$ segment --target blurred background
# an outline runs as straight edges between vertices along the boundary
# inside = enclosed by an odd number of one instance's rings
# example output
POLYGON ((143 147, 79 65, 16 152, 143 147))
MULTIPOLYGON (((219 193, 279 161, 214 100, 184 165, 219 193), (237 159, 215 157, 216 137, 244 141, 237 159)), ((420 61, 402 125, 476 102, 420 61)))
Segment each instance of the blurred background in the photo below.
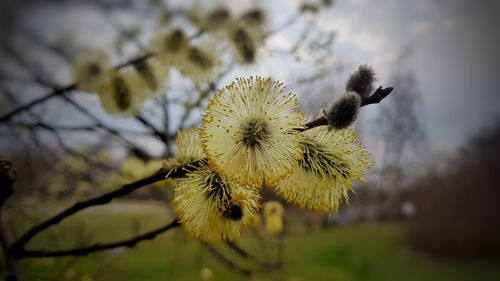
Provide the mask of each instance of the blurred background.
MULTIPOLYGON (((345 91, 345 82, 361 63, 372 65, 377 74, 377 85, 396 89, 379 104, 363 107, 355 126, 376 163, 364 184, 357 186, 338 213, 320 214, 299 209, 280 201, 271 190, 264 190, 263 201, 276 210, 266 213, 232 245, 204 245, 177 228, 132 248, 119 248, 82 257, 26 259, 18 263, 22 280, 405 280, 497 280, 500 275, 500 193, 500 109, 499 86, 500 2, 492 0, 477 1, 457 0, 432 1, 304 0, 238 1, 154 0, 141 1, 123 0, 44 0, 3 0, 0 8, 0 155, 12 161, 16 176, 13 195, 4 206, 2 222, 12 237, 18 237, 33 225, 80 200, 93 197, 155 172, 175 150, 175 135, 181 129, 196 126, 209 97, 239 76, 269 76, 282 82, 297 96, 306 115, 316 117, 320 110, 345 91), (75 89, 71 70, 74 59, 81 52, 97 49, 105 53, 113 66, 136 67, 133 60, 152 53, 155 39, 178 28, 184 32, 192 44, 213 52, 220 61, 219 66, 202 79, 175 66, 169 68, 165 86, 144 102, 139 113, 120 117, 107 112, 97 95, 75 89), (235 25, 249 29, 256 54, 249 60, 237 56, 238 42, 226 35, 235 25)), ((147 231, 174 218, 171 183, 160 182, 106 205, 87 210, 50 229, 29 243, 28 247, 60 249, 122 239, 147 231)), ((7 271, 2 261, 0 277, 7 271)))

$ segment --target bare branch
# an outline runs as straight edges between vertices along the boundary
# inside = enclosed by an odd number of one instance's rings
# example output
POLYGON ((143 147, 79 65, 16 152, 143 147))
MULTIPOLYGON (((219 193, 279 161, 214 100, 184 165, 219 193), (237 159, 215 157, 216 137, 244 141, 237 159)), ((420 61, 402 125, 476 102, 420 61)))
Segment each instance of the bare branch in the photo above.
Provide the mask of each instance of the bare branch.
POLYGON ((266 264, 258 259, 254 256, 250 254, 250 253, 246 251, 234 242, 232 241, 226 241, 226 244, 239 255, 244 258, 255 262, 261 266, 265 266, 266 264))
MULTIPOLYGON (((163 115, 163 124, 164 134, 169 134, 170 123, 169 108, 169 101, 166 95, 163 95, 161 99, 161 104, 163 115)), ((172 150, 171 146, 168 139, 165 143, 165 156, 167 157, 171 157, 173 153, 172 150)))
POLYGON ((39 120, 38 125, 39 127, 45 129, 53 134, 58 144, 60 149, 65 153, 69 155, 71 155, 91 164, 96 166, 97 167, 103 168, 109 170, 115 170, 116 168, 109 165, 103 162, 95 160, 83 153, 77 151, 68 146, 61 135, 53 128, 40 121, 39 120))
POLYGON ((13 190, 12 185, 14 181, 14 177, 12 167, 12 162, 9 160, 0 157, 0 208, 4 205, 5 201, 12 195, 14 191, 13 190))
POLYGON ((168 142, 168 138, 167 133, 169 132, 162 132, 157 129, 152 123, 143 116, 141 115, 139 115, 134 118, 138 121, 152 132, 154 136, 155 136, 161 141, 166 144, 168 142))
POLYGON ((69 85, 69 86, 62 88, 58 89, 54 89, 51 93, 36 99, 22 106, 21 106, 10 112, 1 117, 0 118, 0 123, 5 122, 9 120, 16 115, 20 113, 30 109, 36 105, 44 102, 55 97, 57 97, 70 91, 75 89, 75 85, 69 85))
POLYGON ((101 128, 122 141, 128 146, 135 155, 144 160, 148 160, 151 158, 149 154, 121 135, 121 133, 115 129, 107 126, 98 118, 94 114, 78 103, 73 99, 69 96, 63 95, 63 99, 69 103, 82 113, 92 120, 101 128))
POLYGON ((204 246, 209 250, 211 254, 223 263, 230 269, 240 273, 244 275, 245 276, 250 277, 252 273, 250 270, 241 267, 225 256, 212 245, 210 244, 206 244, 205 242, 204 246))
POLYGON ((158 235, 176 227, 180 226, 180 224, 176 218, 175 220, 168 224, 140 235, 123 240, 107 243, 97 243, 86 247, 63 250, 54 251, 48 250, 26 250, 22 249, 15 254, 16 259, 31 258, 51 257, 72 256, 85 256, 91 253, 121 247, 127 247, 132 248, 138 243, 147 240, 152 240, 158 235))
MULTIPOLYGON (((52 92, 46 95, 34 100, 30 102, 25 105, 21 106, 10 112, 1 117, 0 118, 0 123, 5 122, 9 120, 16 115, 25 111, 37 105, 53 98, 58 97, 78 88, 76 84, 72 84, 61 88, 54 88, 52 92)), ((137 63, 145 60, 154 55, 153 53, 148 53, 141 56, 130 60, 116 66, 115 69, 120 69, 137 63)))
POLYGON ((13 256, 9 252, 9 248, 11 241, 10 234, 3 219, 2 214, 2 207, 5 202, 13 193, 12 185, 14 181, 14 179, 12 167, 12 163, 8 160, 0 159, 0 245, 3 249, 5 265, 8 272, 5 280, 18 280, 18 273, 17 264, 13 256))
MULTIPOLYGON (((77 84, 72 84, 61 88, 55 89, 50 93, 46 95, 32 101, 27 104, 20 107, 0 117, 0 123, 5 122, 9 120, 13 117, 39 104, 51 99, 65 94, 77 88, 77 84)), ((147 53, 129 60, 123 63, 116 65, 115 69, 119 70, 128 66, 136 64, 146 60, 151 57, 155 56, 157 54, 153 52, 147 52, 147 53)), ((271 31, 267 33, 265 37, 269 37, 274 34, 289 26, 299 18, 301 14, 297 14, 292 16, 276 29, 271 31)), ((190 36, 190 39, 194 39, 198 37, 204 33, 204 30, 201 30, 190 36)), ((53 51, 55 49, 49 49, 53 51)))
POLYGON ((201 160, 185 167, 168 171, 168 170, 161 169, 152 175, 132 183, 126 184, 117 189, 97 197, 76 203, 70 207, 49 219, 33 227, 22 236, 12 245, 11 250, 12 253, 15 257, 22 252, 25 245, 35 236, 44 230, 52 226, 57 224, 66 218, 89 207, 107 204, 116 198, 129 194, 135 190, 165 179, 168 174, 169 179, 183 176, 194 167, 201 164, 201 160))
POLYGON ((379 86, 374 93, 367 97, 362 100, 362 102, 361 106, 365 106, 371 104, 379 103, 392 92, 394 88, 393 87, 383 88, 381 87, 383 86, 379 86))

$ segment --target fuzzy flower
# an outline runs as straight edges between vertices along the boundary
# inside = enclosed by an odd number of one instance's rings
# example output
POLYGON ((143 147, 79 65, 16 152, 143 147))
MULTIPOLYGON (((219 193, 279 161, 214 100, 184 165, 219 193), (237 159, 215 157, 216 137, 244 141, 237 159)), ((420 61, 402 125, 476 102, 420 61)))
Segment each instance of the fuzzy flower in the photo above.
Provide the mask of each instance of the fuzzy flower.
POLYGON ((199 135, 198 128, 190 128, 179 131, 176 138, 176 152, 174 157, 170 159, 165 162, 164 167, 168 170, 179 168, 201 160, 205 157, 202 149, 200 140, 199 135))
POLYGON ((133 64, 133 66, 138 73, 140 75, 151 91, 157 92, 166 84, 168 77, 168 69, 162 65, 158 59, 154 58, 147 58, 149 59, 139 61, 133 64))
POLYGON ((229 29, 228 33, 229 40, 232 47, 233 51, 234 58, 238 61, 243 64, 252 64, 256 62, 258 47, 260 42, 259 38, 261 37, 260 34, 256 33, 254 28, 250 28, 239 25, 235 25, 234 27, 229 29))
POLYGON ((361 65, 356 72, 351 75, 347 83, 346 88, 347 91, 352 91, 358 93, 362 97, 366 97, 372 92, 374 88, 373 84, 376 80, 374 71, 371 66, 365 65, 361 65))
POLYGON ((298 109, 298 99, 291 93, 286 94, 282 83, 270 79, 254 78, 245 79, 241 78, 222 89, 209 101, 200 131, 202 146, 210 164, 215 170, 228 179, 243 185, 253 185, 260 187, 264 184, 272 184, 292 173, 302 156, 301 135, 296 129, 304 127, 304 115, 298 109))
POLYGON ((245 24, 253 27, 257 26, 261 26, 266 23, 267 19, 267 15, 265 11, 264 10, 259 8, 255 8, 248 11, 242 14, 240 18, 245 24))
POLYGON ((102 106, 108 113, 127 116, 132 116, 137 114, 140 110, 145 99, 149 97, 150 93, 148 86, 142 77, 136 72, 136 71, 130 70, 132 71, 126 71, 122 73, 118 72, 113 72, 110 79, 99 88, 98 92, 102 106))
POLYGON ((333 102, 328 111, 323 113, 327 119, 329 127, 332 129, 344 129, 348 127, 356 120, 361 104, 361 97, 355 92, 348 92, 334 102, 333 102))
POLYGON ((336 130, 330 130, 325 126, 321 126, 303 132, 305 140, 304 158, 300 161, 299 166, 292 175, 275 186, 277 194, 289 202, 304 208, 325 212, 336 211, 341 202, 348 199, 348 191, 352 189, 356 181, 364 182, 363 174, 373 165, 366 148, 359 143, 354 129, 336 130))
POLYGON ((108 80, 111 68, 107 56, 103 52, 96 50, 91 50, 79 54, 73 59, 71 68, 72 76, 76 84, 78 89, 88 92, 96 92, 100 86, 108 80))
POLYGON ((183 31, 179 29, 175 29, 168 33, 161 34, 155 37, 151 43, 153 49, 157 52, 160 60, 164 65, 169 65, 176 66, 182 65, 187 51, 189 47, 189 40, 183 31))
POLYGON ((282 205, 279 201, 272 201, 266 202, 263 206, 263 210, 266 230, 271 234, 274 235, 280 234, 283 230, 283 217, 284 209, 282 205))
POLYGON ((188 16, 192 24, 196 26, 201 30, 205 30, 214 33, 212 34, 218 36, 222 34, 218 32, 223 30, 232 24, 233 20, 231 12, 227 7, 223 6, 217 7, 200 7, 189 12, 188 16))
POLYGON ((228 24, 231 22, 231 14, 229 10, 227 8, 223 7, 219 7, 209 12, 203 23, 203 28, 207 29, 208 30, 214 30, 223 28, 228 24))
POLYGON ((198 84, 203 84, 207 83, 211 81, 218 75, 220 67, 222 64, 221 60, 217 57, 215 51, 206 45, 202 45, 198 46, 190 46, 185 54, 184 63, 179 65, 179 69, 182 74, 187 77, 191 78, 194 83, 198 84))
POLYGON ((176 189, 173 201, 181 224, 186 231, 204 242, 220 242, 226 240, 232 240, 238 237, 242 228, 250 223, 252 217, 256 215, 259 204, 260 196, 255 190, 243 187, 227 181, 207 166, 204 166, 195 171, 188 174, 186 178, 181 179, 176 189))

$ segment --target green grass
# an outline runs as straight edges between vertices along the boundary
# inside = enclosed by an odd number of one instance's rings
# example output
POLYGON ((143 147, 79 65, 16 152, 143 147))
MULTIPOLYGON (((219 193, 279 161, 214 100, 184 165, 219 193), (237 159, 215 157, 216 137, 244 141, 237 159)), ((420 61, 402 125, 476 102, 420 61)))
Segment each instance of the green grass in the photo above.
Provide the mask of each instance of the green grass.
MULTIPOLYGON (((287 236, 284 241, 284 272, 287 280, 337 280, 341 281, 358 280, 368 281, 373 280, 440 280, 497 280, 500 275, 500 260, 481 261, 453 262, 434 259, 413 251, 406 246, 402 239, 402 227, 394 224, 364 224, 308 233, 295 221, 294 233, 287 236)), ((211 255, 200 243, 185 235, 180 228, 160 236, 156 240, 143 242, 132 249, 122 249, 89 255, 88 257, 68 258, 30 259, 24 260, 20 263, 23 280, 78 280, 87 281, 94 280, 117 281, 136 280, 145 281, 168 280, 199 280, 199 270, 204 267, 210 268, 214 274, 213 280, 249 280, 241 275, 227 268, 211 255)), ((61 224, 50 233, 46 233, 30 243, 29 248, 64 247, 100 241, 108 241, 126 238, 134 233, 146 231, 171 220, 166 209, 156 204, 135 205, 137 210, 133 212, 122 212, 128 209, 126 205, 113 209, 106 208, 85 212, 61 224)), ((237 242, 243 247, 263 260, 276 260, 278 243, 270 239, 264 242, 247 233, 237 242)), ((255 264, 243 259, 223 245, 217 247, 232 260, 245 268, 258 269, 255 264)), ((261 272, 251 280, 271 280, 273 275, 268 272, 261 272)), ((27 228, 26 224, 18 223, 18 233, 27 228)))
POLYGON ((403 243, 401 226, 386 224, 366 224, 352 226, 301 237, 289 237, 286 244, 295 245, 292 250, 288 248, 286 264, 288 276, 299 276, 303 280, 428 280, 497 280, 500 273, 500 261, 483 261, 453 262, 434 259, 414 252, 403 243))

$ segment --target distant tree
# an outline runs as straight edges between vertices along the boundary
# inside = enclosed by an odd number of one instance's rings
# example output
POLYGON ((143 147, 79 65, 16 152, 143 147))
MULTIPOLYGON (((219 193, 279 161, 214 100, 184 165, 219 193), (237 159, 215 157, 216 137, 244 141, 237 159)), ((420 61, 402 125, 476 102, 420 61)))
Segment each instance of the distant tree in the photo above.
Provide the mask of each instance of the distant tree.
POLYGON ((418 88, 418 84, 412 69, 412 48, 407 48, 402 51, 393 68, 393 73, 390 80, 397 90, 391 99, 380 107, 375 122, 374 130, 381 140, 382 144, 382 161, 380 167, 380 188, 386 189, 401 187, 408 172, 403 164, 404 160, 415 156, 419 152, 426 148, 426 133, 425 128, 422 122, 422 106, 421 93, 418 88))
POLYGON ((500 213, 500 207, 496 200, 500 195, 500 189, 498 188, 500 164, 500 121, 494 127, 480 132, 474 137, 460 150, 458 155, 447 161, 447 170, 437 173, 430 173, 421 177, 417 182, 410 186, 412 197, 416 205, 416 216, 410 226, 408 237, 409 241, 415 248, 433 255, 455 258, 486 257, 500 255, 500 227, 494 215, 500 213))

